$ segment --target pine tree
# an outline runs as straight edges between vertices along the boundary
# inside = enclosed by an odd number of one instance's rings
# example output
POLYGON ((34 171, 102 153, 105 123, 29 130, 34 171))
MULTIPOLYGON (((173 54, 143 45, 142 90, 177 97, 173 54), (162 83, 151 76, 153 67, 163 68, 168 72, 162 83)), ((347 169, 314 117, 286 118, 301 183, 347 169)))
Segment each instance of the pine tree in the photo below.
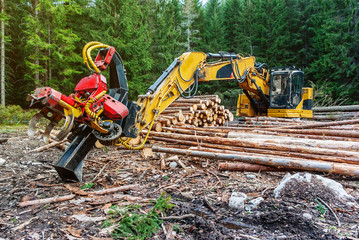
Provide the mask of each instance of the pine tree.
POLYGON ((224 29, 222 19, 222 12, 221 14, 222 9, 219 0, 209 0, 206 6, 205 19, 205 23, 206 27, 203 40, 205 44, 205 47, 203 51, 212 52, 216 52, 221 51, 223 46, 224 40, 224 29))
POLYGON ((160 0, 154 3, 155 7, 152 11, 151 27, 150 25, 152 34, 151 35, 152 41, 150 49, 152 55, 153 63, 154 63, 152 69, 153 75, 152 79, 155 80, 169 65, 174 59, 176 57, 182 54, 185 50, 183 42, 184 42, 181 25, 182 19, 180 2, 177 0, 160 0))
POLYGON ((136 99, 138 94, 144 94, 147 88, 150 84, 150 72, 152 65, 152 60, 149 48, 152 41, 148 24, 150 2, 144 1, 120 0, 122 1, 112 0, 99 0, 96 1, 92 20, 94 24, 91 30, 91 35, 93 40, 98 40, 104 43, 114 46, 121 55, 124 61, 125 66, 127 70, 127 75, 131 99, 136 99))
POLYGON ((203 38, 204 27, 203 20, 203 11, 200 4, 199 0, 184 0, 183 9, 183 16, 184 16, 182 25, 184 29, 185 39, 185 47, 186 51, 196 51, 194 50, 200 51, 201 46, 201 42, 203 38))

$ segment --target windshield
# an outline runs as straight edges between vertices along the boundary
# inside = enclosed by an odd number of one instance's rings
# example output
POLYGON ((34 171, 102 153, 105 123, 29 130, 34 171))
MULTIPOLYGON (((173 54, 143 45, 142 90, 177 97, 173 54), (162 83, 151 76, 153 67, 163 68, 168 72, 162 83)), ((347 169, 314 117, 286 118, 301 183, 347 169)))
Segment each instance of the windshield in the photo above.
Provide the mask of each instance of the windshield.
POLYGON ((271 91, 270 104, 271 108, 285 108, 287 105, 289 98, 290 87, 288 86, 288 82, 289 76, 288 72, 282 72, 284 73, 280 73, 272 74, 272 78, 271 91))

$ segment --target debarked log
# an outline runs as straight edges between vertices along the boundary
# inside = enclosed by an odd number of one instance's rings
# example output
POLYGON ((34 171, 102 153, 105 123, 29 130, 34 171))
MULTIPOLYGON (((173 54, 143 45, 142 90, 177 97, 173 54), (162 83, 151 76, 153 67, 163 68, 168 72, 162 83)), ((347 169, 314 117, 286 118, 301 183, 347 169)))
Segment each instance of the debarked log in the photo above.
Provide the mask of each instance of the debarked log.
MULTIPOLYGON (((249 153, 253 154, 266 155, 273 155, 287 157, 301 158, 308 159, 324 161, 333 162, 346 163, 355 164, 359 164, 359 159, 357 158, 338 157, 322 155, 313 154, 309 154, 297 152, 280 151, 276 150, 261 149, 241 147, 237 147, 228 145, 216 144, 207 143, 194 141, 188 141, 169 138, 161 137, 151 136, 148 138, 158 141, 162 141, 167 143, 177 143, 182 149, 184 145, 191 146, 197 146, 203 148, 208 148, 225 150, 238 152, 238 154, 249 153)), ((171 146, 174 147, 176 146, 171 146)))
POLYGON ((286 128, 293 129, 310 129, 324 127, 335 126, 348 125, 357 124, 359 123, 359 119, 352 119, 354 120, 349 120, 335 121, 320 123, 314 123, 301 125, 293 126, 285 126, 277 128, 275 129, 288 129, 286 128))
POLYGON ((33 200, 29 201, 20 202, 19 205, 20 207, 24 207, 34 205, 44 204, 51 203, 59 202, 63 201, 67 201, 73 199, 76 195, 74 194, 70 194, 72 195, 67 195, 59 197, 59 196, 42 199, 33 200))
POLYGON ((154 146, 151 149, 155 152, 163 152, 173 154, 177 154, 189 156, 198 157, 231 161, 239 161, 249 163, 259 164, 276 167, 283 167, 302 170, 313 171, 325 172, 338 174, 359 177, 359 166, 350 164, 338 163, 321 162, 321 161, 289 159, 278 158, 270 157, 248 156, 244 156, 237 154, 227 154, 207 152, 199 151, 187 150, 154 146))
MULTIPOLYGON (((303 134, 316 135, 329 136, 344 137, 355 138, 359 138, 359 132, 354 130, 355 131, 339 130, 334 130, 314 129, 275 129, 276 130, 274 131, 285 133, 303 134)), ((271 130, 275 130, 273 129, 271 129, 271 130)))
POLYGON ((328 155, 340 157, 359 158, 359 153, 355 152, 348 151, 327 149, 323 148, 307 147, 301 147, 290 145, 279 144, 265 143, 258 143, 243 139, 232 139, 216 137, 201 136, 187 135, 172 133, 156 132, 152 132, 152 136, 164 137, 182 140, 195 141, 199 141, 216 144, 227 145, 241 147, 245 147, 261 149, 266 149, 283 151, 296 152, 315 154, 324 155, 328 155))
POLYGON ((323 112, 340 111, 359 111, 359 105, 349 105, 345 106, 338 106, 322 107, 315 107, 313 108, 313 112, 323 112))

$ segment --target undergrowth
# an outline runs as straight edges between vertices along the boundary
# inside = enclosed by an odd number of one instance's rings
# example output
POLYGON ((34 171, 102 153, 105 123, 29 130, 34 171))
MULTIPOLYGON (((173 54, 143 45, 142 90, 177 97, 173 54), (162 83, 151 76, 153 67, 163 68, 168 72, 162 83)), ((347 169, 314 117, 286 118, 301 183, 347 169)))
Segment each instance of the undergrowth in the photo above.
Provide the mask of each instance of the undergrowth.
POLYGON ((32 117, 32 116, 38 112, 38 110, 27 110, 29 111, 24 110, 19 106, 18 105, 14 105, 4 106, 0 105, 0 124, 3 125, 15 125, 28 124, 28 123, 32 117))
POLYGON ((122 207, 118 207, 117 205, 112 206, 109 212, 109 216, 104 222, 102 226, 104 228, 116 225, 112 234, 113 238, 117 239, 122 238, 132 240, 142 240, 146 239, 150 237, 160 229, 160 225, 162 224, 162 220, 160 218, 160 214, 165 212, 167 210, 171 209, 174 205, 170 203, 171 199, 171 196, 166 196, 163 193, 160 198, 158 198, 155 204, 150 210, 145 212, 139 205, 131 205, 122 207))

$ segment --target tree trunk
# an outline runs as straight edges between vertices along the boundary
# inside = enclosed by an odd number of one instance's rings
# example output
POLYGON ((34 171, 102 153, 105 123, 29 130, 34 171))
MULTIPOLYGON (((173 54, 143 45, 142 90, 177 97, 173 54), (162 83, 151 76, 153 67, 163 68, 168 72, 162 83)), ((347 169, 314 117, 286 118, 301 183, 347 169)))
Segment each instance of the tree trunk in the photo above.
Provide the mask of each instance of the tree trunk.
MULTIPOLYGON (((5 33, 5 24, 3 19, 1 22, 1 64, 0 62, 1 68, 0 78, 1 86, 1 105, 5 106, 5 37, 4 39, 5 33)), ((2 0, 1 3, 1 14, 4 14, 5 6, 5 0, 2 0)))
POLYGON ((154 152, 164 152, 172 154, 179 154, 188 156, 201 157, 205 158, 225 160, 230 161, 239 161, 249 163, 259 164, 264 165, 275 167, 283 167, 311 171, 315 171, 333 173, 351 176, 359 177, 359 167, 358 165, 339 163, 326 162, 300 159, 300 160, 295 159, 279 158, 268 157, 250 156, 242 156, 238 154, 226 154, 206 152, 199 151, 170 148, 161 147, 157 146, 153 146, 152 148, 154 152))

